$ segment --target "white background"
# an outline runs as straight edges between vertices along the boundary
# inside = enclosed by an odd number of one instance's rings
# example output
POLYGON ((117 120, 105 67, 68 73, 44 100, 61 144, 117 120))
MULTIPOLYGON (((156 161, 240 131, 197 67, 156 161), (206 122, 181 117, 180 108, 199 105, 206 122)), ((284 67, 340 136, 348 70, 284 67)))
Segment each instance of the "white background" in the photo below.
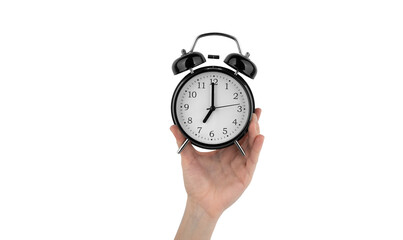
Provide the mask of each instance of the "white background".
MULTIPOLYGON (((244 51, 249 51, 259 70, 255 80, 249 81, 258 107, 262 107, 261 130, 266 139, 252 184, 240 199, 224 213, 217 226, 212 239, 403 239, 403 9, 400 1, 350 1, 57 1, 0 1, 0 239, 173 239, 181 218, 186 200, 177 148, 169 129, 171 124, 170 103, 173 90, 183 75, 173 76, 171 66, 183 47, 188 51, 198 34, 213 31, 225 32, 237 37, 244 51)), ((197 50, 206 54, 221 54, 221 59, 236 49, 232 41, 222 38, 200 40, 197 50)))

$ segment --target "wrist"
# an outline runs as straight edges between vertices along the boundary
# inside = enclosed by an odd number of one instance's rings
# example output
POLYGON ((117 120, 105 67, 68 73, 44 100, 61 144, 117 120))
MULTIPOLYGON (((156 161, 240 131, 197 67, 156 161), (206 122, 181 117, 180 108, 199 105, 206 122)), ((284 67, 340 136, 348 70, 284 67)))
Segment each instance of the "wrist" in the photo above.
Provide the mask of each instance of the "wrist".
POLYGON ((217 222, 222 213, 223 212, 215 211, 211 210, 213 209, 207 209, 205 208, 200 204, 196 201, 190 197, 187 198, 185 213, 186 215, 186 213, 194 215, 212 222, 217 222))
POLYGON ((210 239, 216 224, 220 216, 221 215, 213 215, 209 214, 206 210, 190 198, 188 198, 187 201, 185 211, 175 239, 175 240, 190 239, 210 239))

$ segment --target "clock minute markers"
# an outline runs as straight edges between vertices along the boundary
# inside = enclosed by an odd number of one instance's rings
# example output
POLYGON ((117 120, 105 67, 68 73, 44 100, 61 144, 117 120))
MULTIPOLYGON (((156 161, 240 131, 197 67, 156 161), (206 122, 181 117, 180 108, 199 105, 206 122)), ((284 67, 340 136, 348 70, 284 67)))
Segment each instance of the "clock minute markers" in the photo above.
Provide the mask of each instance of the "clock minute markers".
POLYGON ((215 147, 230 143, 240 135, 248 123, 246 119, 248 112, 250 109, 248 92, 244 92, 241 83, 233 76, 218 72, 202 72, 193 76, 185 81, 177 93, 177 100, 173 99, 175 105, 178 124, 191 143, 196 143, 202 146, 213 146, 215 147), (190 123, 188 117, 193 118, 190 123), (243 94, 235 96, 234 93, 243 94), (210 110, 212 105, 214 105, 214 109, 210 110), (228 83, 228 89, 226 89, 226 83, 228 83), (242 107, 242 111, 237 110, 242 107), (211 84, 213 82, 215 86, 211 84))

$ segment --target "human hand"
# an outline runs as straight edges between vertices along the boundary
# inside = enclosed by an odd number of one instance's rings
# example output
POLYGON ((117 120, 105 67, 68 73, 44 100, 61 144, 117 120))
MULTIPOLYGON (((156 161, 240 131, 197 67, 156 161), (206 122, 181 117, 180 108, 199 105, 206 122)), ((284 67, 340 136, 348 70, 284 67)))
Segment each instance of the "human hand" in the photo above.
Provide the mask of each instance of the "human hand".
MULTIPOLYGON (((253 175, 264 140, 264 136, 260 134, 258 121, 261 114, 261 109, 257 108, 254 113, 247 134, 239 141, 246 154, 244 157, 235 145, 222 149, 210 152, 199 152, 189 143, 181 153, 184 182, 188 197, 187 205, 181 226, 190 215, 194 214, 199 215, 198 220, 203 219, 200 216, 204 216, 213 223, 210 235, 220 215, 239 198, 250 183, 253 175)), ((177 126, 174 125, 170 128, 176 139, 178 146, 182 144, 185 139, 177 126)), ((180 227, 178 231, 177 237, 182 228, 180 227)))

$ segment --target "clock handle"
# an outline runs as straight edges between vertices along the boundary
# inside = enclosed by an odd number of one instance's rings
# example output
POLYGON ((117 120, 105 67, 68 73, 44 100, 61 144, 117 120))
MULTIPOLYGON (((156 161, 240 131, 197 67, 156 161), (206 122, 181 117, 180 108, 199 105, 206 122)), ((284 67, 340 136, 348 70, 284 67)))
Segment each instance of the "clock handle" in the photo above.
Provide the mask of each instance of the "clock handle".
POLYGON ((245 156, 246 156, 245 152, 237 140, 234 141, 235 144, 238 148, 244 157, 245 156))
POLYGON ((237 45, 239 53, 242 55, 241 49, 239 44, 236 38, 235 37, 224 33, 215 32, 211 32, 209 33, 205 33, 200 35, 196 38, 194 43, 190 51, 191 52, 193 52, 194 49, 198 40, 201 38, 208 36, 220 36, 229 38, 235 41, 237 45))

